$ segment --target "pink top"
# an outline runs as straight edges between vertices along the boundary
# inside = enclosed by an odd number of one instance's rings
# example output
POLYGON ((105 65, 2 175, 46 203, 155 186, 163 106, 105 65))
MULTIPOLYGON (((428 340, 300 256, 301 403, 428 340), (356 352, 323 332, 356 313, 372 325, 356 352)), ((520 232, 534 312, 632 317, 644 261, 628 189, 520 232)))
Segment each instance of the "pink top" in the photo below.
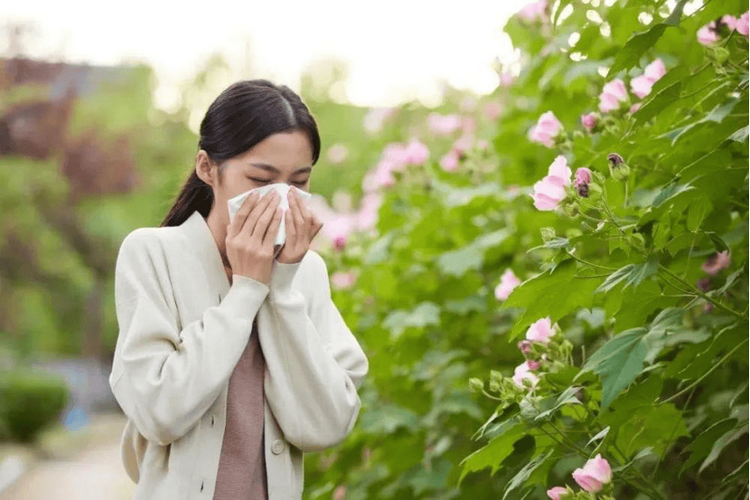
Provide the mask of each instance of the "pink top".
POLYGON ((264 396, 263 387, 265 362, 259 341, 256 318, 253 322, 252 333, 244 351, 230 377, 228 393, 226 426, 222 446, 214 495, 212 500, 245 500, 268 499, 264 449, 264 396))

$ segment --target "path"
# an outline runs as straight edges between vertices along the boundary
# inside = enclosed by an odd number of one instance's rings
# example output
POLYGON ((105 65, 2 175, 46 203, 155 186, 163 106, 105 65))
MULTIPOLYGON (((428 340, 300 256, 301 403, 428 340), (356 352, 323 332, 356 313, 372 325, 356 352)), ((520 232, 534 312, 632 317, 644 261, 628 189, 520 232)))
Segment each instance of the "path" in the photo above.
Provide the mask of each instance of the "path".
POLYGON ((94 440, 83 450, 65 459, 57 459, 39 462, 34 465, 12 486, 0 494, 0 500, 130 500, 134 493, 135 487, 126 474, 121 463, 119 442, 120 438, 119 430, 124 426, 125 420, 108 421, 108 431, 104 438, 94 440))

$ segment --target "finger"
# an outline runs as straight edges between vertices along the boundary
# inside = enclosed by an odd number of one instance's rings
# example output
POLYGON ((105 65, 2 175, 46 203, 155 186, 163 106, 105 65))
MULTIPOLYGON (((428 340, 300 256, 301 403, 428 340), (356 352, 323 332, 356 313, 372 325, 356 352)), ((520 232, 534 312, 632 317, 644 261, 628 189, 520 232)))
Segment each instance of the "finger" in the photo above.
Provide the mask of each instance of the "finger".
POLYGON ((319 220, 317 216, 315 214, 311 214, 311 224, 313 228, 313 231, 311 235, 310 240, 311 240, 318 234, 321 229, 323 225, 323 222, 319 220))
POLYGON ((285 221, 287 237, 287 242, 293 247, 297 244, 298 232, 299 234, 298 228, 295 226, 292 214, 291 208, 285 213, 285 221))
POLYGON ((270 220, 270 225, 268 228, 262 243, 263 246, 267 248, 269 247, 272 248, 275 243, 276 239, 280 226, 280 222, 283 210, 277 206, 274 210, 273 216, 270 220))
POLYGON ((296 195, 291 197, 292 201, 290 205, 290 210, 292 213, 292 218, 294 219, 295 233, 297 235, 302 235, 307 234, 305 224, 304 218, 302 212, 302 208, 298 198, 296 195))
POLYGON ((255 238, 262 243, 271 221, 279 204, 279 198, 269 193, 265 196, 268 196, 268 200, 263 209, 262 213, 259 214, 256 222, 250 233, 251 237, 255 238))
MULTIPOLYGON (((248 217, 247 221, 243 229, 251 238, 257 231, 262 231, 261 235, 266 231, 268 223, 273 215, 273 211, 278 204, 278 196, 274 197, 275 190, 263 195, 248 217)), ((262 241, 262 236, 258 239, 262 241)))
POLYGON ((255 206, 260 196, 257 191, 248 195, 235 214, 228 227, 228 235, 234 237, 240 232, 247 218, 251 211, 255 206))

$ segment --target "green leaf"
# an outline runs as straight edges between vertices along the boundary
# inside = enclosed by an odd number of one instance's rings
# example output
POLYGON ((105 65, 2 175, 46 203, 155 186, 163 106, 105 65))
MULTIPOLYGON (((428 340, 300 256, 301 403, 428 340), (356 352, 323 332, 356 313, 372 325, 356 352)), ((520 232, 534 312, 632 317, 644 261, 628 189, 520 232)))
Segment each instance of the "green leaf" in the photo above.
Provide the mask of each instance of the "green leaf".
POLYGON ((699 474, 717 459, 725 447, 737 439, 748 433, 748 405, 743 405, 740 407, 735 407, 730 416, 738 420, 733 429, 728 431, 716 439, 708 455, 699 468, 699 474))
POLYGON ((635 124, 639 125, 647 121, 657 115, 665 109, 671 104, 677 101, 680 95, 682 87, 682 82, 678 81, 659 92, 637 110, 634 114, 635 124))
POLYGON ((623 47, 617 54, 614 61, 607 74, 607 79, 612 79, 616 74, 622 70, 626 70, 638 65, 640 59, 646 51, 654 45, 662 35, 668 24, 664 23, 659 23, 652 26, 646 31, 633 34, 627 41, 623 47))
POLYGON ((394 232, 389 232, 372 244, 363 260, 364 263, 370 265, 385 261, 389 258, 389 248, 394 236, 394 232))
POLYGON ((729 418, 719 421, 712 425, 702 433, 689 445, 687 449, 691 450, 691 454, 687 461, 684 462, 680 470, 679 475, 681 476, 683 472, 708 456, 715 442, 722 436, 734 428, 737 422, 736 419, 729 418))
POLYGON ((486 445, 461 461, 463 467, 459 481, 459 486, 463 479, 468 473, 478 471, 487 467, 491 467, 491 474, 494 474, 498 469, 502 461, 510 455, 513 451, 515 442, 525 434, 526 430, 525 425, 520 422, 515 425, 507 428, 502 434, 495 437, 486 445))
POLYGON ((701 195, 695 201, 691 203, 688 209, 687 221, 686 223, 689 230, 694 232, 699 228, 701 224, 713 207, 710 201, 706 197, 701 195))
POLYGON ((609 292, 622 281, 626 281, 622 289, 626 289, 631 285, 635 288, 648 277, 656 273, 658 269, 658 258, 653 254, 648 257, 646 262, 642 264, 629 264, 619 269, 610 275, 600 286, 595 289, 593 293, 609 292))
POLYGON ((383 326, 390 330, 393 338, 400 336, 407 327, 423 328, 428 325, 437 325, 440 321, 440 308, 434 303, 427 301, 423 301, 411 311, 397 310, 390 313, 383 322, 383 326))
POLYGON ((548 451, 531 459, 511 480, 507 487, 503 496, 503 499, 507 498, 508 494, 512 491, 521 487, 533 472, 545 463, 547 459, 551 456, 554 450, 548 450, 548 451))
POLYGON ((643 363, 647 353, 647 348, 644 337, 647 332, 646 328, 641 327, 628 330, 618 335, 598 349, 587 361, 582 369, 596 372, 602 379, 603 392, 602 397, 602 407, 607 407, 618 394, 624 389, 641 373, 643 363))
POLYGON ((582 307, 590 307, 592 303, 592 294, 597 285, 598 279, 575 279, 575 260, 567 259, 558 264, 552 271, 542 273, 525 281, 516 287, 502 304, 500 309, 515 307, 525 307, 526 309, 516 322, 510 332, 511 340, 521 334, 529 324, 543 317, 550 316, 553 323, 566 314, 582 307))
POLYGON ((408 409, 394 405, 383 405, 375 409, 363 413, 360 419, 363 432, 371 434, 382 435, 390 435, 400 428, 405 428, 410 432, 415 432, 419 426, 417 414, 408 409))
POLYGON ((741 128, 736 131, 731 135, 730 135, 729 139, 736 142, 745 142, 748 138, 748 131, 749 127, 747 126, 741 128))

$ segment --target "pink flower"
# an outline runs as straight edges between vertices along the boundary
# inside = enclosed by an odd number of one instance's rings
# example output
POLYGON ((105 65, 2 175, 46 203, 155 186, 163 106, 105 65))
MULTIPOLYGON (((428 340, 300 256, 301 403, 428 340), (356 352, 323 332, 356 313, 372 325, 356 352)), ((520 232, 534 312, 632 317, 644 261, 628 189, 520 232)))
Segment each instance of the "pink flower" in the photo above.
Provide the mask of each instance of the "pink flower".
POLYGON ((433 134, 437 136, 444 136, 452 134, 455 131, 461 126, 461 117, 455 114, 443 115, 433 112, 428 115, 427 122, 428 127, 433 134))
POLYGON ((577 468, 572 474, 575 481, 587 492, 599 492, 602 488, 603 484, 610 482, 612 473, 610 466, 606 459, 601 458, 601 454, 597 454, 595 458, 588 460, 585 464, 583 468, 577 468))
POLYGON ((527 340, 522 340, 524 341, 519 341, 517 345, 519 349, 522 353, 527 354, 530 352, 531 348, 531 342, 527 340))
POLYGON ((634 113, 641 107, 642 103, 640 102, 636 102, 628 109, 629 113, 634 113))
POLYGON ((554 331, 551 324, 551 318, 548 316, 537 321, 530 325, 526 333, 526 339, 530 341, 545 343, 545 344, 549 342, 550 337, 554 335, 554 331))
POLYGON ((548 175, 533 185, 534 191, 532 196, 535 208, 544 211, 555 210, 560 202, 566 197, 565 187, 571 184, 570 177, 573 173, 568 166, 566 158, 562 155, 558 155, 548 169, 548 175))
POLYGON ((547 111, 540 116, 536 125, 530 130, 529 135, 530 140, 543 144, 548 147, 553 147, 554 143, 553 138, 558 135, 562 128, 562 125, 552 111, 547 111))
POLYGON ((356 280, 354 273, 348 272, 336 271, 331 276, 331 284, 334 288, 339 289, 343 289, 348 288, 352 286, 356 280))
POLYGON ((575 177, 574 186, 581 184, 589 184, 591 181, 591 170, 585 167, 581 167, 576 170, 575 177))
POLYGON ((705 46, 711 45, 720 39, 717 33, 717 29, 715 21, 711 21, 711 22, 701 27, 696 33, 696 35, 698 42, 705 46))
POLYGON ((627 90, 623 81, 619 79, 615 79, 603 85, 603 89, 599 96, 600 100, 599 109, 602 112, 607 112, 618 109, 621 102, 627 101, 628 97, 627 90))
POLYGON ((560 500, 561 495, 567 493, 567 489, 565 487, 557 486, 547 490, 547 494, 550 499, 553 500, 560 500))
POLYGON ((722 251, 722 252, 713 254, 712 256, 708 258, 704 264, 702 264, 702 268, 707 274, 712 275, 716 275, 720 271, 728 267, 730 263, 730 256, 728 251, 722 251))
POLYGON ((665 75, 667 71, 665 66, 663 62, 660 58, 657 58, 645 67, 644 71, 644 75, 648 78, 653 82, 658 80, 665 75))
POLYGON ((591 171, 585 167, 581 167, 576 170, 574 185, 576 189, 577 194, 582 197, 588 197, 589 187, 591 180, 591 171))
POLYGON ((348 150, 345 145, 339 144, 335 144, 328 149, 327 154, 329 162, 333 164, 339 164, 346 160, 348 156, 348 150))
POLYGON ((360 230, 365 230, 372 229, 375 225, 377 221, 379 209, 383 200, 382 194, 378 192, 371 192, 365 194, 362 201, 360 210, 354 215, 353 222, 356 228, 360 230))
POLYGON ((526 362, 530 371, 534 371, 538 369, 540 367, 540 363, 538 361, 532 360, 527 360, 526 362))
POLYGON ((747 11, 741 15, 737 20, 736 25, 736 30, 741 34, 748 37, 749 31, 749 20, 748 13, 747 11))
POLYGON ((441 168, 446 171, 451 172, 457 170, 459 167, 459 156, 457 152, 453 149, 452 149, 442 157, 439 161, 441 168))
POLYGON ((586 130, 590 132, 596 126, 597 122, 597 115, 592 112, 590 113, 581 115, 581 122, 583 126, 586 130))
POLYGON ((564 155, 558 155, 553 161, 553 163, 549 166, 548 171, 548 176, 553 176, 558 178, 562 181, 565 186, 570 185, 571 181, 570 180, 572 173, 571 169, 567 166, 567 160, 564 155))
POLYGON ((345 500, 346 496, 346 492, 347 490, 345 486, 343 485, 339 485, 334 491, 332 498, 332 500, 345 500))
POLYGON ((336 250, 341 250, 346 246, 349 234, 355 229, 354 217, 350 214, 339 214, 324 223, 320 230, 326 238, 330 239, 333 245, 336 250))
POLYGON ((486 117, 494 122, 499 116, 503 109, 501 104, 495 101, 493 101, 486 104, 485 105, 483 110, 486 117))
POLYGON ((364 192, 373 192, 383 188, 391 187, 395 182, 395 180, 390 173, 390 169, 380 167, 373 169, 366 172, 363 178, 362 185, 364 192))
POLYGON ((523 380, 529 380, 531 387, 534 387, 537 383, 539 379, 535 374, 531 372, 529 366, 526 361, 515 368, 514 373, 512 379, 519 387, 524 388, 525 386, 523 380))
POLYGON ((464 134, 453 143, 452 148, 459 156, 463 154, 472 147, 475 139, 473 135, 468 133, 464 134))
POLYGON ((736 28, 737 23, 738 19, 731 15, 727 14, 721 17, 721 23, 725 24, 731 31, 735 30, 736 28))
POLYGON ((650 93, 653 82, 645 75, 640 75, 640 76, 633 78, 630 83, 631 89, 635 95, 636 95, 640 98, 644 97, 650 93))
POLYGON ((519 10, 517 14, 520 18, 528 22, 532 22, 538 19, 543 21, 546 17, 545 9, 547 4, 546 0, 539 0, 534 2, 529 3, 519 10))
POLYGON ((532 197, 534 201, 534 207, 542 211, 551 211, 557 209, 560 202, 564 199, 566 195, 564 187, 558 181, 556 177, 547 176, 542 180, 535 183, 533 187, 534 191, 532 197))
POLYGON ((511 268, 507 268, 501 277, 500 282, 496 287, 494 291, 495 297, 499 300, 504 300, 508 298, 513 289, 522 282, 516 277, 511 268))
POLYGON ((666 68, 660 58, 657 58, 644 69, 644 74, 641 75, 632 79, 630 83, 632 92, 640 98, 642 98, 649 94, 654 83, 666 74, 666 68))
POLYGON ((429 150, 426 145, 421 142, 417 139, 412 139, 407 145, 404 151, 404 157, 407 163, 415 165, 422 165, 429 157, 429 150))

